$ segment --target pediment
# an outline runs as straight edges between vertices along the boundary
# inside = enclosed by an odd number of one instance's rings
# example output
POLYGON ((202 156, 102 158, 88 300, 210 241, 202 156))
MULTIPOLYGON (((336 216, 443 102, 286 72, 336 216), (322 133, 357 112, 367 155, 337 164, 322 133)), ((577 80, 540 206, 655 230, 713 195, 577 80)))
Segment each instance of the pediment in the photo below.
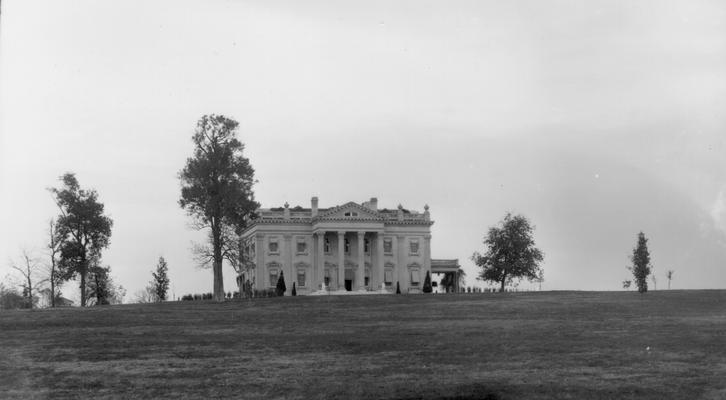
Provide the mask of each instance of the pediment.
POLYGON ((319 214, 317 218, 321 219, 342 220, 340 219, 363 220, 378 220, 383 219, 381 215, 375 211, 354 202, 348 202, 346 204, 332 208, 323 213, 319 214))

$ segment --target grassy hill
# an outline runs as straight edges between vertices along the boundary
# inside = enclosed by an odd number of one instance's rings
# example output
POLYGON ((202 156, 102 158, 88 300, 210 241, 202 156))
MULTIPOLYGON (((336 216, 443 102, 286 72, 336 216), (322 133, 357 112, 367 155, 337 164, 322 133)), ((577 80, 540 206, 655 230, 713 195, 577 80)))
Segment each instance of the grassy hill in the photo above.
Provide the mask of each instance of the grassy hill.
POLYGON ((726 398, 726 291, 660 291, 643 295, 633 292, 545 292, 454 295, 290 297, 224 303, 188 302, 75 309, 0 312, 0 398, 146 398, 372 398, 607 399, 726 398))

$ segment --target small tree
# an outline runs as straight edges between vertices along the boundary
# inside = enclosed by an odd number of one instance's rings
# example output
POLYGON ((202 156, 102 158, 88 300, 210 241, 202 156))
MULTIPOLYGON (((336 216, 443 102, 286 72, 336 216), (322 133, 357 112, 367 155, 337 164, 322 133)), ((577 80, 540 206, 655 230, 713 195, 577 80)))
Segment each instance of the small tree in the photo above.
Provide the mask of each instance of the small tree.
POLYGON ((397 280, 396 290, 396 294, 401 294, 400 285, 400 284, 397 280))
POLYGON ((277 296, 284 296, 284 294, 286 290, 286 288, 283 271, 280 271, 280 275, 277 282, 276 287, 276 292, 277 296))
POLYGON ((169 287, 168 268, 167 263, 163 257, 160 257, 155 272, 152 272, 153 279, 152 283, 156 297, 156 301, 165 301, 167 298, 167 294, 169 287))
POLYGON ((668 281, 668 288, 670 291, 671 286, 671 282, 673 275, 674 271, 672 270, 667 270, 666 275, 666 277, 668 281))
POLYGON ((423 287, 423 293, 431 293, 432 291, 431 279, 429 271, 427 271, 424 282, 423 287))
POLYGON ((478 278, 487 281, 500 283, 500 290, 504 291, 505 285, 516 279, 527 279, 531 281, 539 278, 542 273, 539 265, 543 260, 543 253, 535 245, 533 237, 533 227, 524 216, 507 213, 498 226, 490 228, 484 241, 487 251, 483 254, 476 252, 471 256, 474 263, 482 269, 478 278))
POLYGON ((633 265, 630 268, 633 274, 635 283, 640 293, 644 293, 648 291, 647 278, 650 273, 650 257, 647 245, 648 240, 645 236, 643 232, 639 232, 636 246, 633 250, 633 253, 631 259, 633 265))
POLYGON ((629 290, 632 282, 629 280, 624 280, 622 284, 624 289, 627 290, 629 290))
POLYGON ((291 293, 292 296, 296 296, 297 295, 296 286, 295 282, 293 282, 293 285, 291 293))
POLYGON ((0 283, 0 309, 13 309, 22 308, 27 306, 26 300, 16 289, 12 287, 8 288, 2 283, 0 283))

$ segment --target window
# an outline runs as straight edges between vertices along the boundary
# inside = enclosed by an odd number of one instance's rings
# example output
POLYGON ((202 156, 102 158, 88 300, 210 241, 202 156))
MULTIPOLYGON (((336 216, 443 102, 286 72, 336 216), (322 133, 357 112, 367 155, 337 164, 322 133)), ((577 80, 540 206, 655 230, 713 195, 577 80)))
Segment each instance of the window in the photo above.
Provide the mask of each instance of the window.
POLYGON ((303 240, 299 240, 297 243, 297 253, 305 253, 306 251, 306 242, 303 240))
POLYGON ((330 242, 329 238, 325 237, 324 240, 324 253, 329 254, 331 253, 331 249, 330 242))
POLYGON ((410 253, 413 254, 418 254, 419 252, 419 243, 417 239, 414 239, 409 242, 410 249, 410 253))
POLYGON ((364 252, 368 254, 370 254, 370 243, 369 239, 364 239, 364 252))
POLYGON ((359 215, 358 212, 353 211, 349 211, 344 213, 344 216, 349 217, 357 217, 359 215))
POLYGON ((392 286, 393 276, 393 270, 391 269, 386 269, 385 272, 384 281, 386 286, 392 286))
POLYGON ((298 287, 304 287, 305 285, 305 270, 303 269, 299 269, 297 275, 297 283, 298 287))
POLYGON ((411 269, 410 272, 411 278, 410 276, 411 282, 411 286, 418 286, 419 284, 419 270, 417 269, 411 269))
POLYGON ((269 286, 271 287, 275 287, 277 283, 279 275, 279 271, 275 268, 269 270, 269 277, 270 281, 269 286))
POLYGON ((392 254, 392 240, 389 238, 385 239, 384 238, 383 246, 385 255, 386 254, 392 254))
POLYGON ((350 254, 350 242, 346 237, 344 240, 344 251, 346 254, 350 254))
POLYGON ((277 253, 279 252, 279 248, 277 239, 275 238, 271 238, 268 244, 268 247, 269 253, 277 253))

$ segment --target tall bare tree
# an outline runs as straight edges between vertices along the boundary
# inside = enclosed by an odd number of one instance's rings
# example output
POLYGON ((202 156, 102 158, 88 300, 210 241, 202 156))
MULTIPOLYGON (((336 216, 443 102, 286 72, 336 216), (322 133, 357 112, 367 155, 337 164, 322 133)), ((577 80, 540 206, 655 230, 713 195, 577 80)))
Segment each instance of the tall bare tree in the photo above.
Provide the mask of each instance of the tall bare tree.
POLYGON ((244 145, 236 138, 238 122, 220 115, 205 115, 199 120, 193 137, 194 149, 193 157, 187 159, 186 165, 179 173, 182 188, 179 203, 194 220, 195 226, 199 229, 209 229, 211 248, 207 248, 205 265, 212 264, 214 300, 223 302, 225 298, 222 264, 224 259, 235 258, 226 256, 225 252, 237 248, 238 244, 236 237, 244 229, 247 218, 251 217, 259 205, 254 199, 252 187, 254 183, 254 171, 248 159, 243 156, 244 145))
POLYGON ((670 291, 671 286, 671 282, 674 272, 673 270, 667 270, 666 275, 666 277, 668 281, 668 288, 670 291))
POLYGON ((58 259, 61 252, 61 247, 64 234, 60 229, 59 225, 51 218, 49 222, 49 226, 47 248, 50 263, 48 265, 48 279, 50 286, 50 301, 51 307, 55 307, 56 298, 60 295, 59 288, 63 281, 63 276, 59 270, 58 259))
POLYGON ((42 266, 35 257, 32 256, 27 249, 21 249, 21 263, 19 264, 11 262, 10 267, 20 273, 22 277, 22 282, 20 285, 23 289, 23 296, 27 299, 29 308, 33 309, 34 303, 34 293, 38 288, 41 285, 47 281, 47 278, 41 278, 42 270, 42 266))

